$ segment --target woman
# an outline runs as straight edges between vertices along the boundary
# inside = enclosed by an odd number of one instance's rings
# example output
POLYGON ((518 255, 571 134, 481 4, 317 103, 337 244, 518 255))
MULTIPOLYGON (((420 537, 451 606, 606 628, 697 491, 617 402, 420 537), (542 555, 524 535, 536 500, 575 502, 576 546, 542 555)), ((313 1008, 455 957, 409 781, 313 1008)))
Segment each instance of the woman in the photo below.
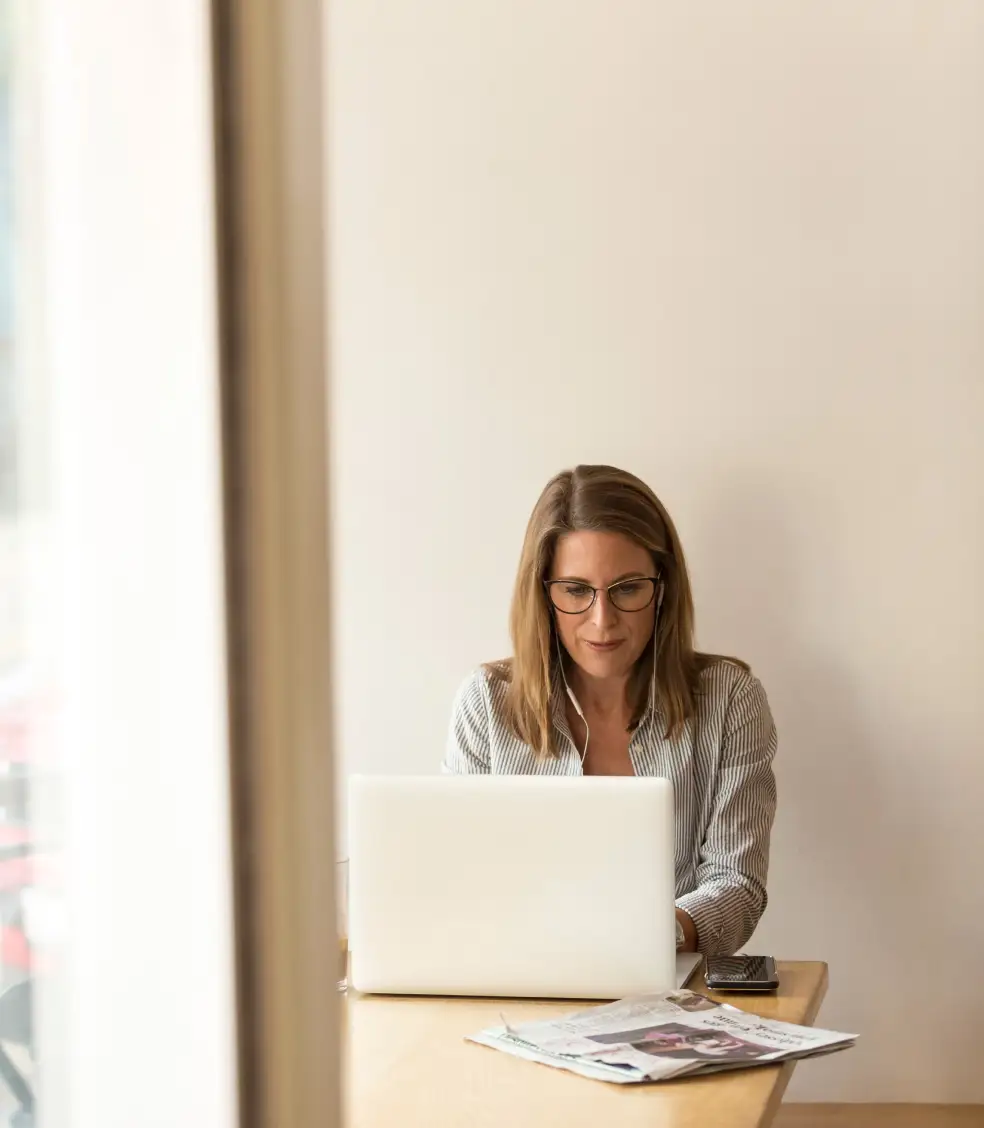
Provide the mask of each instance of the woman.
POLYGON ((525 537, 511 608, 512 659, 481 667, 461 688, 455 702, 444 771, 452 773, 641 775, 668 777, 674 785, 677 945, 681 950, 730 955, 747 942, 765 908, 769 842, 777 799, 772 764, 778 739, 764 690, 743 662, 693 650, 694 608, 682 548, 669 515, 652 491, 634 475, 608 466, 581 466, 554 476, 535 505, 525 537))

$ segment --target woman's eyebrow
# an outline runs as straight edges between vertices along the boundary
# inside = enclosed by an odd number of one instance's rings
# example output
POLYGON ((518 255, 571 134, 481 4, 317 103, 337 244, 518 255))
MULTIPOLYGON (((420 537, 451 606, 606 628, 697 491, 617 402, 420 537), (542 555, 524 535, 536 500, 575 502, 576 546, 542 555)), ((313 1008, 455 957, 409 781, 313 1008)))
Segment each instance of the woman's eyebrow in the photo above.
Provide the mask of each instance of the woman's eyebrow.
MULTIPOLYGON (((606 587, 613 586, 631 579, 648 578, 642 571, 626 572, 606 585, 601 585, 606 587)), ((549 582, 561 582, 580 583, 586 586, 593 586, 590 581, 582 577, 572 576, 560 576, 549 582)))

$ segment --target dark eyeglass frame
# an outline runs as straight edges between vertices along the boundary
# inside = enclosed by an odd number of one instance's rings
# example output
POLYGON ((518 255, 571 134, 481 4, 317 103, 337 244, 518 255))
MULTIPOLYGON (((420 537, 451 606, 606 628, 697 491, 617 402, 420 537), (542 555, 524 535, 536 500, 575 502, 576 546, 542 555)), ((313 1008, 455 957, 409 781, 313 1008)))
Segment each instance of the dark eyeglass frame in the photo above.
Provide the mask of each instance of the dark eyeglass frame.
POLYGON ((569 579, 547 580, 542 581, 548 601, 553 609, 560 613, 568 615, 578 615, 585 614, 593 608, 600 591, 604 590, 608 596, 609 601, 616 610, 625 614, 634 614, 646 609, 652 604, 656 597, 662 577, 658 576, 640 576, 630 577, 604 588, 596 588, 578 581, 569 579), (576 611, 568 611, 558 606, 554 600, 551 591, 552 586, 558 584, 571 584, 574 583, 580 584, 585 588, 591 590, 592 596, 590 603, 583 609, 576 611), (636 583, 643 580, 650 582, 652 586, 652 593, 650 599, 641 607, 628 611, 619 606, 612 597, 611 592, 625 584, 636 583))

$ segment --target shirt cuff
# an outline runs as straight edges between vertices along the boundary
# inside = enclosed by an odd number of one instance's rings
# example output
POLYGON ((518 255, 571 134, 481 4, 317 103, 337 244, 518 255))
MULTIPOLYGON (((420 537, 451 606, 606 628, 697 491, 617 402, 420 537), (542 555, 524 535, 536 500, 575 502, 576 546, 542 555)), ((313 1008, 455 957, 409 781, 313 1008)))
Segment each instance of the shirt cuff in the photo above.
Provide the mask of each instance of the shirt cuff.
POLYGON ((724 916, 716 896, 697 889, 676 899, 676 906, 688 914, 694 922, 697 934, 697 950, 705 954, 718 954, 724 933, 724 916))

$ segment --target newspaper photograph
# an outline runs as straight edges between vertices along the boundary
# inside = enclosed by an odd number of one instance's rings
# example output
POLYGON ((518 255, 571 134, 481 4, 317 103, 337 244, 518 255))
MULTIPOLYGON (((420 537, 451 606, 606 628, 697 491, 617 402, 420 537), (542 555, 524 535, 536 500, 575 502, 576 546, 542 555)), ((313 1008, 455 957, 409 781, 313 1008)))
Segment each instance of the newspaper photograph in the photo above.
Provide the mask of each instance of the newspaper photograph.
POLYGON ((666 1080, 687 1075, 766 1064, 840 1050, 852 1046, 857 1036, 765 1019, 690 991, 682 990, 661 995, 643 996, 593 1008, 559 1019, 513 1026, 507 1023, 472 1036, 469 1041, 596 1079, 624 1083, 666 1080))

